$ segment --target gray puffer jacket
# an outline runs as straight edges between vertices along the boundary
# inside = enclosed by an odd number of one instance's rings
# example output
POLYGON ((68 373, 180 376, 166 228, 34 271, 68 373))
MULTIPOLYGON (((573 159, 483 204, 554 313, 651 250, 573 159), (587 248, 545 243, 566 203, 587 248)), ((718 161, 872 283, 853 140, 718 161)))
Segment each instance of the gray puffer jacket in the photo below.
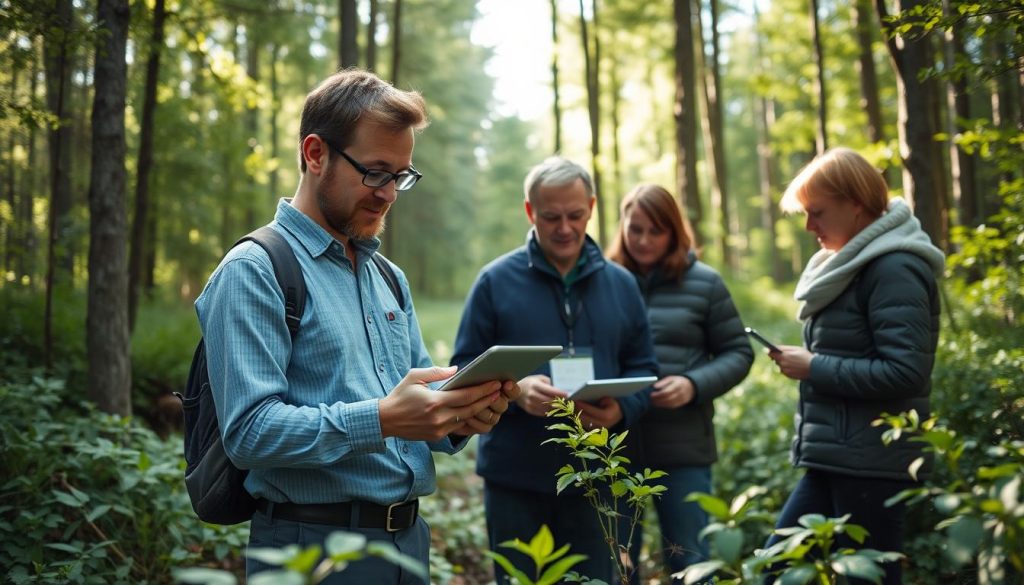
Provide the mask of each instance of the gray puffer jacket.
POLYGON ((669 280, 655 272, 647 277, 637 276, 645 300, 659 367, 659 378, 671 375, 681 375, 691 379, 696 389, 696 399, 677 409, 651 408, 630 431, 627 453, 635 466, 666 469, 686 465, 709 465, 718 459, 713 423, 713 400, 728 391, 745 378, 753 362, 753 353, 738 312, 721 277, 714 269, 690 255, 691 265, 680 278, 669 280))
MULTIPOLYGON (((851 284, 832 302, 804 322, 804 343, 814 355, 809 378, 800 382, 800 399, 791 456, 794 465, 863 477, 909 479, 908 466, 923 453, 921 444, 903 440, 887 447, 880 442, 884 429, 870 424, 883 413, 895 414, 915 408, 922 420, 929 416, 930 377, 937 347, 940 307, 936 281, 927 262, 913 253, 893 252, 880 256, 862 268, 851 284)), ((931 460, 927 460, 918 477, 927 473, 931 460)))

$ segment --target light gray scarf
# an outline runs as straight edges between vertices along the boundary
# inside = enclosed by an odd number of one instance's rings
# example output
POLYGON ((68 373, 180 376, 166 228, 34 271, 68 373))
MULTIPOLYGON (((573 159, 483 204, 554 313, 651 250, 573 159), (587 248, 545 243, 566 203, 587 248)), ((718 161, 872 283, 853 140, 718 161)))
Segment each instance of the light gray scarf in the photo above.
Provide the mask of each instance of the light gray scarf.
POLYGON ((898 197, 889 200, 888 211, 857 234, 838 251, 820 250, 811 257, 797 284, 794 296, 801 303, 798 312, 798 319, 804 320, 820 311, 838 297, 849 285, 864 265, 878 257, 891 252, 904 251, 918 255, 928 263, 936 275, 941 275, 944 268, 944 253, 932 244, 928 235, 922 230, 919 222, 903 199, 898 197))

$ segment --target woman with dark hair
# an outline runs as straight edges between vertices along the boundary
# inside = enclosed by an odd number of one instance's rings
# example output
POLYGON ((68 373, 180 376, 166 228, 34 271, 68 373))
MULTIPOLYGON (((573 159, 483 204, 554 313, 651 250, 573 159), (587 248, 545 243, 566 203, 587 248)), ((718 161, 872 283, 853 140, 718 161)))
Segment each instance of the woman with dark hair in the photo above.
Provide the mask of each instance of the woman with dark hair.
MULTIPOLYGON (((940 307, 936 279, 944 267, 944 253, 934 246, 902 198, 890 198, 884 177, 867 161, 851 149, 839 148, 826 152, 807 165, 790 184, 781 201, 782 210, 806 214, 806 230, 815 234, 821 248, 809 261, 795 289, 805 346, 784 346, 769 354, 784 375, 799 382, 799 399, 791 461, 807 470, 789 497, 776 523, 777 528, 796 526, 801 515, 814 513, 836 518, 850 513, 850 522, 867 528, 869 537, 861 546, 845 538, 838 545, 900 552, 902 545, 903 506, 886 507, 885 501, 915 483, 909 467, 923 455, 922 444, 901 440, 887 446, 880 440, 885 428, 872 423, 883 414, 915 410, 922 420, 929 416, 930 378, 938 339, 940 307)), ((888 563, 884 584, 900 584, 900 564, 888 563)), ((916 474, 919 480, 930 466, 927 462, 916 474)))
MULTIPOLYGON (((663 555, 671 574, 707 558, 707 545, 698 536, 709 520, 696 503, 683 501, 690 492, 711 492, 711 465, 718 458, 713 425, 713 401, 745 379, 754 357, 736 307, 719 273, 697 259, 690 230, 674 197, 664 188, 654 185, 638 185, 622 201, 620 226, 607 256, 632 271, 644 295, 659 368, 659 377, 651 398, 651 410, 629 431, 628 454, 635 468, 661 469, 669 474, 658 481, 669 490, 654 501, 662 533, 663 555)), ((642 531, 637 529, 629 548, 636 568, 642 531)), ((634 572, 633 583, 639 582, 639 575, 634 572)))

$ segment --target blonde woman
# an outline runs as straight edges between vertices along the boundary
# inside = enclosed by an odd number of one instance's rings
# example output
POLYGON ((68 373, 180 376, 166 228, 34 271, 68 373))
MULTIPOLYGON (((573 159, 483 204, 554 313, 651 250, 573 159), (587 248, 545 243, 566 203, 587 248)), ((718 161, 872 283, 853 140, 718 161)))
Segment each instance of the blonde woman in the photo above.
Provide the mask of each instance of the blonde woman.
MULTIPOLYGON (((784 375, 799 382, 799 399, 791 460, 806 471, 789 497, 777 521, 777 528, 795 526, 800 516, 814 512, 831 518, 851 514, 850 522, 864 527, 871 533, 864 545, 844 541, 838 544, 888 551, 902 550, 903 507, 886 507, 885 501, 914 483, 908 467, 923 454, 921 444, 904 440, 885 447, 880 439, 884 428, 871 425, 881 414, 916 410, 923 419, 929 415, 930 380, 938 338, 940 308, 936 278, 943 270, 944 256, 924 232, 903 199, 890 197, 883 176, 855 151, 839 147, 820 156, 807 165, 790 184, 781 201, 783 211, 805 213, 807 231, 814 233, 822 249, 809 260, 794 294, 800 305, 798 318, 804 323, 804 346, 784 346, 769 354, 784 375)), ((901 571, 898 562, 886 566, 885 584, 901 583, 901 571)))

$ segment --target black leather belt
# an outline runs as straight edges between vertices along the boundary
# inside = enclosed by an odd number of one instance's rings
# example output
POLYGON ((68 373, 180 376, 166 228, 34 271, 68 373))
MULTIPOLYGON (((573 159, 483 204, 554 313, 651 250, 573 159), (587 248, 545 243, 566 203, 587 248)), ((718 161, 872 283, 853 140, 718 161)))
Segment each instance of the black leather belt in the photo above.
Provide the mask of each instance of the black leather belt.
POLYGON ((381 505, 362 501, 357 501, 328 504, 273 503, 261 498, 257 503, 257 509, 272 519, 276 518, 298 522, 335 525, 341 527, 352 527, 353 509, 358 511, 358 528, 384 529, 389 532, 395 532, 407 529, 415 524, 418 512, 418 500, 385 505, 381 505))

